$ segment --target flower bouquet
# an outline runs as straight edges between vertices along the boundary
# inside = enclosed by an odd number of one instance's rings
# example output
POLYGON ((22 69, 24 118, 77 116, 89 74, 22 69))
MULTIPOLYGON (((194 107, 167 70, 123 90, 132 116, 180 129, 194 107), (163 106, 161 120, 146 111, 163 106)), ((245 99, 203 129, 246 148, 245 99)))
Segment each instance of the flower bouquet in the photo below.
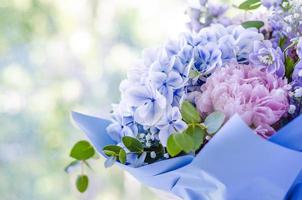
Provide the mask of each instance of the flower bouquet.
MULTIPOLYGON (((298 0, 247 0, 237 7, 250 13, 242 17, 228 18, 226 14, 227 6, 212 4, 204 0, 200 0, 191 5, 186 12, 190 18, 188 25, 189 30, 179 36, 178 40, 171 40, 159 47, 145 50, 141 59, 129 72, 126 79, 120 83, 121 101, 113 106, 110 121, 74 112, 72 116, 77 125, 84 131, 98 152, 106 158, 105 166, 109 167, 115 164, 132 175, 145 185, 173 194, 179 199, 192 200, 263 200, 302 199, 302 144, 302 69, 302 2, 298 0), (264 12, 251 12, 261 6, 264 12)), ((86 141, 81 141, 71 149, 71 157, 86 162, 94 153, 93 149, 86 141)), ((88 181, 87 176, 83 175, 77 179, 78 190, 83 191, 87 188, 88 181)))

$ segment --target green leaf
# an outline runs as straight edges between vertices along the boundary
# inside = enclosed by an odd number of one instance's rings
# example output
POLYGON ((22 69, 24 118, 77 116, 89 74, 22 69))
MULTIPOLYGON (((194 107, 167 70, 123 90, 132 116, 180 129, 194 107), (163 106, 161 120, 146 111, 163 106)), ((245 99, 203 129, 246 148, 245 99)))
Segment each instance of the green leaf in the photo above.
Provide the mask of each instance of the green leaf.
POLYGON ((170 156, 174 157, 179 154, 182 150, 181 147, 178 146, 175 140, 175 134, 171 134, 168 139, 167 142, 167 150, 170 156))
POLYGON ((285 73, 287 78, 290 79, 294 70, 295 65, 295 61, 291 58, 292 57, 286 56, 285 63, 286 64, 285 73))
POLYGON ((92 147, 88 141, 83 140, 78 142, 73 146, 73 147, 70 153, 70 156, 78 160, 86 160, 94 156, 95 152, 94 148, 92 147))
POLYGON ((186 101, 184 101, 181 106, 181 112, 183 120, 187 122, 188 123, 199 123, 201 122, 201 118, 199 113, 196 109, 190 102, 186 101))
POLYGON ((223 124, 224 123, 225 117, 224 113, 220 112, 214 112, 212 113, 206 117, 206 120, 205 118, 204 124, 205 124, 207 128, 207 132, 210 134, 212 134, 216 133, 223 124))
POLYGON ((264 26, 264 22, 260 21, 245 21, 247 22, 243 22, 241 25, 245 28, 247 29, 248 28, 255 28, 259 29, 264 26))
POLYGON ((135 138, 128 136, 124 136, 122 139, 122 141, 123 143, 130 152, 141 153, 143 152, 143 146, 141 142, 135 138))
POLYGON ((119 160, 121 164, 125 164, 126 162, 126 153, 124 149, 121 149, 119 153, 119 160))
POLYGON ((185 133, 178 133, 174 134, 175 143, 186 153, 188 153, 194 150, 194 142, 192 137, 184 132, 185 133))
POLYGON ((206 134, 205 130, 200 126, 198 125, 193 125, 195 124, 191 125, 190 125, 185 132, 185 133, 189 135, 193 138, 194 146, 194 151, 198 150, 200 148, 204 141, 206 134))
POLYGON ((251 10, 259 8, 261 5, 261 1, 259 0, 246 0, 246 1, 240 4, 238 8, 244 10, 251 10))
POLYGON ((65 167, 64 171, 67 173, 70 173, 71 169, 79 165, 80 163, 80 161, 76 160, 73 161, 65 167))
POLYGON ((85 175, 79 175, 76 180, 76 186, 79 192, 83 193, 87 190, 89 182, 89 180, 87 176, 85 175))
POLYGON ((103 148, 103 152, 108 156, 117 156, 122 148, 120 146, 114 145, 108 145, 104 147, 103 148))
POLYGON ((287 38, 285 37, 281 37, 279 40, 278 44, 281 49, 283 49, 284 45, 286 44, 287 38))

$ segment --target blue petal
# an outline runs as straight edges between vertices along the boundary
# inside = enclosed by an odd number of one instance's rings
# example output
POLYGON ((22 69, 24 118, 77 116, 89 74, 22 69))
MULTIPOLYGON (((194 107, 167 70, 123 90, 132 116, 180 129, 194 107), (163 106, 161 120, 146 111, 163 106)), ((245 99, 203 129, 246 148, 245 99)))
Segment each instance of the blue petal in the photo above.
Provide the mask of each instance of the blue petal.
POLYGON ((127 104, 127 105, 132 106, 139 106, 145 103, 149 100, 151 95, 146 86, 135 86, 137 87, 133 87, 127 90, 125 94, 125 100, 127 104))
POLYGON ((183 82, 183 80, 179 73, 175 72, 176 71, 171 71, 168 75, 167 83, 170 84, 168 85, 174 88, 178 88, 182 86, 183 82))

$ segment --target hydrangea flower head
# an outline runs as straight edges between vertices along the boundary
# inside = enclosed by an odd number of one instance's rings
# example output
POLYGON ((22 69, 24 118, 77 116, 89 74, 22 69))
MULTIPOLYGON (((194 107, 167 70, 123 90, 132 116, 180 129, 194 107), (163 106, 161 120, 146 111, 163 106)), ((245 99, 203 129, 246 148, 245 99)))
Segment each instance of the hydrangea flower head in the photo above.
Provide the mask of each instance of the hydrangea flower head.
POLYGON ((201 93, 196 94, 195 98, 195 102, 198 109, 203 115, 212 113, 214 111, 222 111, 229 119, 233 114, 238 113, 248 125, 260 131, 258 133, 265 137, 272 135, 272 125, 279 121, 282 116, 288 111, 288 97, 286 88, 287 82, 273 74, 267 73, 256 67, 248 65, 231 64, 224 68, 217 69, 201 88, 201 93))

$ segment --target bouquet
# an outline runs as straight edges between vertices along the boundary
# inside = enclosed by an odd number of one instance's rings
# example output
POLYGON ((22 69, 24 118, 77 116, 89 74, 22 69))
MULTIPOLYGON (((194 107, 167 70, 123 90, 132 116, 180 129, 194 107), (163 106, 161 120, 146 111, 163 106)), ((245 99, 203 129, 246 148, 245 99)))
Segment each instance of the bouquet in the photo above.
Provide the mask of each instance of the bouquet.
MULTIPOLYGON (((239 9, 247 11, 246 15, 229 18, 226 14, 228 7, 224 5, 211 4, 205 0, 200 0, 190 6, 186 12, 190 18, 188 24, 188 31, 180 35, 178 39, 168 41, 162 46, 144 50, 142 57, 128 73, 126 79, 120 83, 121 101, 113 105, 110 121, 74 112, 72 118, 86 134, 98 152, 106 158, 105 166, 109 167, 115 164, 135 177, 147 186, 167 192, 178 198, 188 200, 261 200, 302 199, 302 131, 302 32, 302 2, 298 0, 248 0, 239 5, 239 9), (263 11, 252 12, 261 6, 263 11)), ((94 150, 86 141, 81 141, 71 149, 71 157, 85 162, 94 155, 94 150)), ((88 177, 82 174, 77 181, 78 190, 84 192, 88 184, 88 177)))

